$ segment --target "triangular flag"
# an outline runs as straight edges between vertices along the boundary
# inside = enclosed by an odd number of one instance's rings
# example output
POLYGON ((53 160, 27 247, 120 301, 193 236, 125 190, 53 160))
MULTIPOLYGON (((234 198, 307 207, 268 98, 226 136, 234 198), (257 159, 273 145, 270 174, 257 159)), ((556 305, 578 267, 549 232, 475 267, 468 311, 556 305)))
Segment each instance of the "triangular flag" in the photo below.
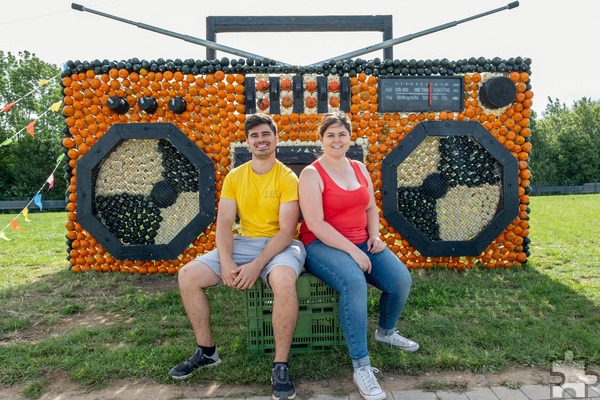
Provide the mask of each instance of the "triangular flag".
POLYGON ((6 236, 4 231, 2 231, 4 230, 0 231, 0 239, 3 239, 7 241, 8 241, 12 240, 10 239, 6 236))
POLYGON ((47 190, 53 189, 52 188, 54 184, 54 177, 52 173, 48 178, 46 182, 49 184, 48 188, 47 190))
POLYGON ((64 159, 65 155, 66 154, 62 153, 58 156, 60 157, 57 157, 56 163, 58 164, 59 163, 64 159))
POLYGON ((24 231, 24 229, 20 226, 15 217, 15 219, 12 220, 10 224, 13 229, 18 230, 24 231))
POLYGON ((26 206, 22 211, 22 213, 26 222, 31 222, 28 218, 28 207, 26 206))
POLYGON ((44 79, 39 79, 38 82, 39 86, 43 86, 50 82, 50 80, 44 79))
POLYGON ((3 146, 5 146, 11 144, 13 142, 12 138, 9 138, 7 139, 1 143, 0 142, 0 147, 3 146))
POLYGON ((41 198, 42 200, 42 195, 38 193, 38 194, 35 195, 33 199, 34 203, 40 208, 40 211, 42 211, 42 205, 41 198))
POLYGON ((33 121, 29 123, 26 127, 26 129, 33 138, 34 136, 34 126, 37 120, 33 120, 33 121))
POLYGON ((18 102, 16 101, 14 101, 10 103, 5 106, 2 110, 2 111, 6 113, 7 112, 18 102))
POLYGON ((54 112, 58 112, 62 103, 62 101, 58 101, 58 102, 52 104, 49 109, 54 112))

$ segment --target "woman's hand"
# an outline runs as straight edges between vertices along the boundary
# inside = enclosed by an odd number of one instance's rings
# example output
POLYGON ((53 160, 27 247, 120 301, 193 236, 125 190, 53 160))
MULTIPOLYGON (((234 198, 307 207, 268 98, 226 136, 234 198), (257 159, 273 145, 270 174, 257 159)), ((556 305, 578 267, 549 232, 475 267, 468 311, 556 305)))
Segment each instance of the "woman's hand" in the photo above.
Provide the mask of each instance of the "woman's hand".
POLYGON ((349 254, 352 258, 358 265, 360 269, 364 272, 369 273, 371 272, 371 263, 369 257, 361 250, 357 247, 355 247, 349 254))
POLYGON ((367 250, 371 253, 378 253, 384 250, 386 246, 384 242, 377 236, 373 236, 368 239, 367 244, 367 250))

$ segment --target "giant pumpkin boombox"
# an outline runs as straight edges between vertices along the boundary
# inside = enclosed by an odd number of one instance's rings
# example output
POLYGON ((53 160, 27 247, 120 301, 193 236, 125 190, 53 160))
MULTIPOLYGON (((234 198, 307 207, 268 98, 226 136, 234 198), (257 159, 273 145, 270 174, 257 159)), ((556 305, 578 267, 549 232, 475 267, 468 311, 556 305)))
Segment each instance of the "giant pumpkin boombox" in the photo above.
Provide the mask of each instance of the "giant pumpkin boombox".
POLYGON ((297 172, 316 158, 321 146, 316 132, 322 113, 340 110, 348 114, 352 123, 352 145, 348 155, 365 163, 372 180, 381 218, 381 236, 391 250, 410 268, 453 268, 521 266, 529 256, 529 154, 531 150, 529 121, 533 94, 529 80, 531 60, 520 57, 507 59, 407 60, 346 58, 308 66, 287 66, 270 60, 250 57, 237 59, 185 60, 68 61, 61 76, 65 122, 63 145, 69 161, 66 170, 69 181, 67 234, 68 258, 73 271, 116 271, 138 273, 176 273, 183 264, 215 247, 215 216, 223 180, 232 168, 250 159, 242 126, 248 113, 261 112, 272 115, 279 131, 278 158, 297 172))

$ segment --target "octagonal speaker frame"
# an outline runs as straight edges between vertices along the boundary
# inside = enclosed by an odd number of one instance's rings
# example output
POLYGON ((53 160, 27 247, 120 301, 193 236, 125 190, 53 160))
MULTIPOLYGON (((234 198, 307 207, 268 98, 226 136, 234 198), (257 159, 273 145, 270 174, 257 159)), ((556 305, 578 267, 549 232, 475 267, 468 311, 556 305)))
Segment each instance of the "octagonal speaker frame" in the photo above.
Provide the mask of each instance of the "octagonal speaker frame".
POLYGON ((114 258, 125 260, 170 260, 178 257, 215 219, 214 162, 172 123, 114 124, 77 163, 77 220, 114 258))
MULTIPOLYGON (((518 182, 518 160, 477 121, 423 121, 414 127, 410 134, 383 160, 382 168, 383 216, 410 244, 424 256, 476 256, 482 253, 503 230, 517 217, 519 209, 518 182), (478 208, 488 212, 493 207, 495 211, 474 219, 475 223, 468 227, 468 232, 441 238, 442 227, 447 233, 455 225, 465 224, 464 220, 470 220, 469 211, 478 208), (398 169, 402 164, 402 172, 411 171, 410 163, 416 164, 430 158, 425 175, 416 167, 412 177, 399 177, 398 169), (486 190, 494 193, 487 202, 474 197, 479 196, 478 191, 486 190), (450 212, 443 206, 450 203, 443 196, 451 197, 458 211, 450 212), (413 179, 415 186, 400 189, 404 181, 413 179), (405 210, 407 203, 414 206, 414 210, 405 210), (483 159, 488 159, 488 171, 486 171, 483 159), (464 188, 456 182, 469 183, 464 188), (480 182, 485 182, 486 186, 476 187, 480 182), (461 168, 469 173, 460 174, 461 168), (428 157, 427 144, 431 146, 428 157), (458 179, 449 178, 458 174, 458 179), (420 150, 409 158, 416 149, 420 150)), ((483 198, 487 199, 484 191, 483 198)))

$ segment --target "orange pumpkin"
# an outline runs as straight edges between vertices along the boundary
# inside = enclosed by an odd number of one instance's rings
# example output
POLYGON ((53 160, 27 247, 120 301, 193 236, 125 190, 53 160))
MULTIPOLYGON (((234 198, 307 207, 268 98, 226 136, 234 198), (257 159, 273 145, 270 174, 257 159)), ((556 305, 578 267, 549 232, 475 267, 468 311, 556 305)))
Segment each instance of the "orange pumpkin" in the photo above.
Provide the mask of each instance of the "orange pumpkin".
POLYGON ((261 92, 265 92, 269 90, 269 82, 265 80, 258 80, 256 84, 256 89, 261 92))
POLYGON ((293 103, 293 101, 292 97, 288 96, 284 96, 286 97, 282 97, 281 102, 282 106, 286 108, 292 107, 293 103))
POLYGON ((283 79, 280 83, 280 89, 283 91, 288 91, 292 90, 292 81, 289 79, 283 79))
POLYGON ((268 99, 264 98, 262 98, 257 100, 257 105, 259 109, 264 111, 265 110, 269 108, 269 103, 268 99))
POLYGON ((312 92, 316 91, 317 87, 317 82, 315 81, 307 81, 305 87, 306 85, 306 89, 308 92, 312 92))

